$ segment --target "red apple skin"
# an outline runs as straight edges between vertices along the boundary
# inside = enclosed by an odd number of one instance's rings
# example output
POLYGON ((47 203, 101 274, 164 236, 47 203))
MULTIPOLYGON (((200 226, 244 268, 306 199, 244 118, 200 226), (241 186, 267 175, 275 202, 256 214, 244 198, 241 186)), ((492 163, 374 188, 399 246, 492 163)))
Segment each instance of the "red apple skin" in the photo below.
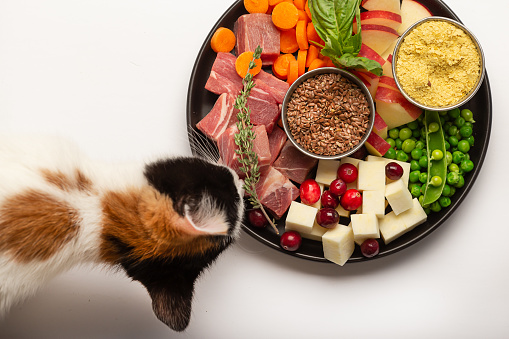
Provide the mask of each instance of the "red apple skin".
POLYGON ((381 116, 375 111, 374 128, 377 130, 382 130, 385 128, 387 128, 387 125, 381 116))
POLYGON ((393 90, 385 87, 379 87, 376 94, 375 100, 378 100, 389 103, 397 103, 404 107, 407 112, 415 119, 419 117, 423 110, 419 108, 411 103, 402 95, 400 91, 393 90))
POLYGON ((381 86, 389 88, 395 90, 399 90, 394 79, 394 78, 384 75, 382 77, 381 75, 379 82, 381 86))
POLYGON ((382 31, 394 34, 397 38, 399 35, 396 30, 392 28, 387 26, 370 24, 365 24, 367 25, 361 25, 361 30, 364 31, 362 32, 371 30, 378 31, 382 31))
POLYGON ((365 57, 371 60, 377 61, 381 66, 387 61, 378 54, 378 53, 368 46, 364 44, 361 44, 361 47, 358 55, 362 57, 365 57))
POLYGON ((371 132, 366 141, 366 147, 369 153, 373 155, 382 156, 391 148, 390 144, 389 144, 382 138, 375 133, 371 132))

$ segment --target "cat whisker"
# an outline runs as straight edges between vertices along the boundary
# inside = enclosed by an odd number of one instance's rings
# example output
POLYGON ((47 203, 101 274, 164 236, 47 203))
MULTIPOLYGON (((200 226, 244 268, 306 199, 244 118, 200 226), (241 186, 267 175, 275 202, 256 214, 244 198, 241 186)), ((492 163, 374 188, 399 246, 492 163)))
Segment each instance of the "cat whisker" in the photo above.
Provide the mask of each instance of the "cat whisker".
POLYGON ((218 163, 220 157, 219 152, 217 148, 208 138, 192 127, 190 125, 188 128, 188 136, 192 153, 214 163, 218 163))

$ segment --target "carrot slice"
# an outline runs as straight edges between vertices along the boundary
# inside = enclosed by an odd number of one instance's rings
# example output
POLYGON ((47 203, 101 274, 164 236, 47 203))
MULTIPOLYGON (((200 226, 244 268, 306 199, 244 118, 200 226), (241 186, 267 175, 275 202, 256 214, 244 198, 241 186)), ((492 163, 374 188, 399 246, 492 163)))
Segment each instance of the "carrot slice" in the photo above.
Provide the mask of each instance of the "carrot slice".
POLYGON ((304 10, 306 2, 306 0, 293 0, 295 6, 300 10, 304 10))
POLYGON ((288 53, 286 54, 281 54, 275 61, 272 67, 272 68, 274 75, 283 80, 287 80, 288 70, 288 66, 291 60, 295 60, 295 58, 293 54, 288 53))
POLYGON ((320 43, 322 40, 319 36, 315 29, 315 28, 312 22, 310 22, 307 24, 306 31, 307 37, 309 44, 311 44, 320 43))
POLYGON ((244 0, 244 6, 246 10, 250 13, 266 13, 268 9, 269 5, 269 1, 267 0, 244 0))
POLYGON ((306 67, 310 67, 311 63, 316 59, 317 59, 320 53, 320 49, 313 45, 310 45, 308 49, 308 51, 306 61, 306 67))
POLYGON ((234 33, 230 29, 223 27, 219 27, 214 33, 211 39, 211 48, 216 52, 228 52, 232 51, 235 46, 236 42, 236 38, 234 33))
POLYGON ((281 2, 275 6, 272 12, 272 21, 276 27, 282 30, 288 30, 292 28, 296 25, 299 18, 298 11, 294 4, 289 2, 281 2))
POLYGON ((309 1, 306 1, 304 9, 310 20, 312 20, 312 16, 309 8, 309 1))
MULTIPOLYGON (((253 58, 253 52, 247 51, 245 52, 244 52, 238 56, 235 62, 235 68, 238 75, 243 78, 245 77, 248 71, 250 62, 253 58)), ((256 67, 250 70, 250 73, 254 75, 258 74, 261 70, 262 66, 262 62, 260 58, 255 60, 256 67)))
POLYGON ((323 67, 325 67, 326 64, 327 63, 319 58, 315 58, 311 63, 308 69, 308 71, 312 71, 311 70, 323 67))
POLYGON ((288 68, 288 72, 287 83, 289 83, 291 85, 298 77, 298 64, 297 60, 291 60, 289 63, 288 68))
POLYGON ((306 21, 302 20, 301 20, 299 21, 298 21, 295 30, 296 28, 296 39, 300 50, 301 49, 308 49, 309 46, 306 29, 307 31, 307 25, 306 21))
POLYGON ((302 20, 306 21, 307 24, 310 20, 304 10, 300 10, 299 8, 298 13, 299 17, 299 21, 302 20))
POLYGON ((285 0, 268 0, 270 6, 274 6, 284 1, 285 0))
POLYGON ((293 53, 297 51, 298 51, 299 47, 296 36, 296 30, 292 28, 288 30, 280 32, 280 51, 283 53, 293 53))
POLYGON ((297 55, 298 69, 299 76, 303 75, 305 72, 307 55, 308 51, 306 50, 299 50, 297 55))

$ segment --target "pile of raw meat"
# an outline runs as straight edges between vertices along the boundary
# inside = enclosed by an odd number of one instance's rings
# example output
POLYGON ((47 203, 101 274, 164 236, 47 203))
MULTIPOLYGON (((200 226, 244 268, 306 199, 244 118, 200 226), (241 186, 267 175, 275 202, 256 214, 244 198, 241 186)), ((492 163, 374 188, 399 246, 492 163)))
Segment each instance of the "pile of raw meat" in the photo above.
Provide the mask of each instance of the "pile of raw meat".
MULTIPOLYGON (((255 85, 247 101, 256 137, 254 141, 254 150, 258 156, 261 176, 256 191, 261 202, 276 218, 280 218, 288 209, 291 202, 298 197, 299 191, 294 183, 302 183, 316 164, 317 160, 304 155, 293 146, 282 129, 278 125, 283 99, 289 87, 287 83, 262 70, 254 79, 255 85)), ((235 150, 234 136, 238 131, 236 124, 238 111, 234 107, 235 99, 243 87, 242 79, 235 70, 236 56, 230 53, 218 53, 212 68, 205 88, 219 96, 211 111, 195 126, 217 144, 222 162, 236 171, 242 177, 235 150)), ((235 32, 237 39, 236 52, 237 56, 247 50, 254 50, 258 44, 263 48, 262 59, 264 66, 272 65, 275 54, 279 55, 279 32, 273 25, 269 14, 248 14, 240 17, 235 24, 235 32)))

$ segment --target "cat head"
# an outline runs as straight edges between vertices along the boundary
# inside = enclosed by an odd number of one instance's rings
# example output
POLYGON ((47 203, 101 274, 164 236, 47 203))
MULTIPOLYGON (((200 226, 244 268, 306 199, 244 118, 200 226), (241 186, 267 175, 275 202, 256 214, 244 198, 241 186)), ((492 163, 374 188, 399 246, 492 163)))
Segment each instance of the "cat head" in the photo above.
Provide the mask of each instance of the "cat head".
POLYGON ((241 182, 236 174, 226 167, 200 158, 190 157, 181 157, 160 160, 146 165, 144 174, 150 186, 142 192, 133 192, 126 197, 114 192, 106 199, 111 206, 104 208, 106 217, 111 224, 120 219, 122 224, 140 224, 142 227, 107 226, 103 256, 109 257, 108 261, 120 265, 132 279, 137 280, 145 286, 151 297, 154 312, 159 319, 174 330, 181 331, 187 327, 190 319, 192 298, 196 279, 238 235, 244 209, 241 182), (117 215, 119 205, 130 205, 122 215, 117 215))

